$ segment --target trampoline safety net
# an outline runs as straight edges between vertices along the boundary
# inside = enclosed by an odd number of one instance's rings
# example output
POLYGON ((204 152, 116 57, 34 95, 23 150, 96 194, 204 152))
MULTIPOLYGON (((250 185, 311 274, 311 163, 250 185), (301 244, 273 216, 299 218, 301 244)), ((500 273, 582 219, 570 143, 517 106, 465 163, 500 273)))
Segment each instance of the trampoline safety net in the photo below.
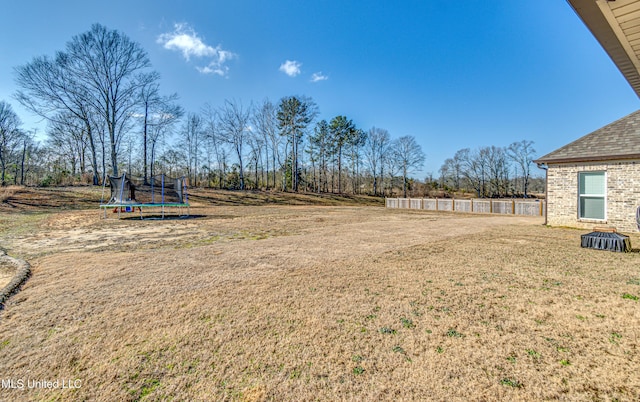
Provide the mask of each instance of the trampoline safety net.
POLYGON ((137 204, 188 204, 188 199, 186 181, 185 177, 175 178, 171 178, 165 175, 157 175, 150 178, 146 184, 142 178, 131 176, 126 173, 120 176, 109 176, 111 195, 108 204, 116 205, 137 204))

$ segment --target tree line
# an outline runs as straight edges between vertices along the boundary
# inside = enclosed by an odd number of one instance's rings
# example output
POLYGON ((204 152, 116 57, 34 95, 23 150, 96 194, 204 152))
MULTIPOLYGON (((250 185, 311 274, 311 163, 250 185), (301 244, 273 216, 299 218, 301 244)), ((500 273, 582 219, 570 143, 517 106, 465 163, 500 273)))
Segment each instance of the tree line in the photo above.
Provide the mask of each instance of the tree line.
POLYGON ((375 127, 364 131, 343 114, 328 120, 318 120, 319 110, 313 99, 303 96, 287 96, 274 103, 268 99, 247 105, 238 100, 226 100, 219 106, 205 105, 200 111, 186 113, 180 105, 178 94, 163 94, 160 89, 160 76, 153 70, 145 49, 120 32, 95 23, 89 31, 75 36, 53 56, 37 56, 30 62, 15 68, 18 90, 15 97, 22 106, 47 121, 46 139, 42 144, 35 141, 35 134, 22 130, 20 120, 7 102, 0 101, 0 164, 3 186, 10 183, 47 185, 83 181, 98 185, 104 183, 108 175, 118 176, 123 171, 145 178, 162 173, 173 176, 186 175, 192 185, 234 189, 276 189, 297 191, 370 193, 377 194, 397 188, 407 191, 411 172, 421 169, 426 157, 413 136, 392 139, 387 131, 375 127))
POLYGON ((532 177, 531 168, 536 152, 533 146, 533 141, 522 140, 513 143, 506 147, 492 146, 481 147, 474 150, 467 148, 458 150, 453 156, 445 160, 439 171, 440 177, 436 185, 438 188, 454 192, 464 192, 473 193, 478 197, 496 197, 519 196, 527 197, 531 195, 531 190, 539 193, 544 191, 544 183, 540 178, 532 177))
MULTIPOLYGON (((85 182, 95 185, 105 184, 108 175, 118 176, 122 171, 145 178, 160 174, 188 177, 191 186, 203 186, 224 189, 275 189, 290 191, 384 194, 391 195, 395 190, 405 196, 424 191, 410 175, 422 169, 426 156, 413 136, 392 137, 387 130, 376 127, 364 130, 345 115, 320 120, 319 108, 312 98, 304 96, 286 96, 275 102, 268 99, 247 104, 235 99, 227 99, 220 105, 207 104, 198 111, 186 112, 179 103, 178 94, 162 94, 159 74, 153 70, 146 51, 122 33, 95 23, 89 31, 75 36, 53 56, 38 56, 28 63, 15 68, 18 90, 14 98, 27 109, 47 121, 46 141, 35 141, 35 132, 23 131, 20 120, 7 102, 0 100, 0 184, 52 185, 85 182)), ((478 197, 506 196, 515 194, 528 195, 531 183, 530 164, 535 152, 530 141, 521 141, 506 147, 486 147, 475 150, 462 149, 442 164, 439 181, 427 177, 428 186, 447 191, 474 191, 478 197)))

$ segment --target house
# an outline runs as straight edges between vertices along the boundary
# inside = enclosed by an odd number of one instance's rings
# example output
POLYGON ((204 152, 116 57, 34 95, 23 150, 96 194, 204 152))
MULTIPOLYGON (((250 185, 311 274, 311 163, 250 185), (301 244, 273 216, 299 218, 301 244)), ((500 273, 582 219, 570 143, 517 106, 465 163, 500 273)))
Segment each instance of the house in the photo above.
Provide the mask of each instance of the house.
POLYGON ((547 211, 546 220, 548 225, 590 228, 597 226, 613 226, 622 231, 638 231, 636 220, 636 211, 640 204, 640 110, 639 110, 589 134, 534 161, 547 170, 547 211))
MULTIPOLYGON (((593 132, 534 161, 547 171, 547 224, 589 228, 596 226, 613 226, 622 231, 638 231, 636 212, 640 204, 640 110, 593 132)), ((626 79, 636 94, 640 97, 640 0, 567 0, 570 5, 601 45, 626 79)))

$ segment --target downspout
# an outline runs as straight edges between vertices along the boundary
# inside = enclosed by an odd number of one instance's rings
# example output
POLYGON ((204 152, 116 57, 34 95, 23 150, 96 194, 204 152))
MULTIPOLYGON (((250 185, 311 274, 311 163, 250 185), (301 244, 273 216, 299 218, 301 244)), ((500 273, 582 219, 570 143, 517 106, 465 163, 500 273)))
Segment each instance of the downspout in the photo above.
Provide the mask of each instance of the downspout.
POLYGON ((545 211, 545 220, 544 225, 547 226, 548 224, 548 211, 549 207, 548 188, 548 165, 547 165, 543 163, 537 163, 537 167, 541 169, 545 170, 545 204, 546 202, 545 211))

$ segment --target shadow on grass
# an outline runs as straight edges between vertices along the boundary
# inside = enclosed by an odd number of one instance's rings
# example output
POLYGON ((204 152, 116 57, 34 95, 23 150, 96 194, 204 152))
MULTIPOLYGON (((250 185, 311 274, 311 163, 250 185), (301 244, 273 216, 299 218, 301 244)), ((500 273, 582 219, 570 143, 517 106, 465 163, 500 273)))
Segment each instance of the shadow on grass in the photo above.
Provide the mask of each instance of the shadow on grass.
POLYGON ((153 215, 146 215, 141 218, 139 215, 135 216, 125 217, 119 219, 124 220, 130 221, 129 220, 137 221, 144 220, 144 221, 149 220, 165 220, 163 221, 172 220, 186 220, 203 219, 209 217, 206 215, 187 215, 183 216, 175 215, 165 215, 164 218, 161 214, 153 215))
POLYGON ((384 206, 384 198, 362 195, 327 193, 289 192, 256 190, 219 190, 198 188, 189 190, 189 200, 204 204, 210 206, 253 206, 276 205, 284 205, 288 206, 297 205, 340 206, 384 206))

